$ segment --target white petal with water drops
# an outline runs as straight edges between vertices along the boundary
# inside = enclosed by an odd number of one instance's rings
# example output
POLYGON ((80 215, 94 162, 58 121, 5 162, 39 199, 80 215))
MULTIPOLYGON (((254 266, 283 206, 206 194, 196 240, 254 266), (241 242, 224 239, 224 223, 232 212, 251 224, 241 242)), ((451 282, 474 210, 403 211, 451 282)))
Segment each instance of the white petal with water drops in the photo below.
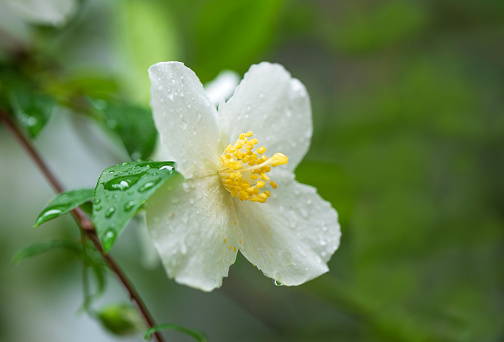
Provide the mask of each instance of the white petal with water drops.
POLYGON ((192 70, 177 62, 165 62, 153 65, 149 69, 149 73, 152 84, 151 91, 151 104, 153 108, 154 119, 160 135, 161 141, 167 148, 167 152, 177 163, 177 169, 185 178, 202 177, 215 172, 219 160, 218 143, 219 131, 216 120, 217 114, 216 109, 206 96, 202 84, 192 70))
POLYGON ((314 278, 328 271, 327 263, 334 251, 338 248, 341 234, 336 212, 329 203, 321 198, 313 187, 297 183, 289 172, 276 171, 275 176, 278 186, 266 203, 259 205, 249 202, 235 200, 235 206, 243 231, 243 245, 240 250, 248 260, 259 268, 267 276, 280 282, 285 285, 298 285, 314 278))
POLYGON ((223 277, 227 276, 229 267, 235 260, 237 252, 237 238, 240 236, 234 233, 236 222, 232 209, 231 196, 221 187, 218 175, 199 179, 174 182, 170 182, 154 195, 147 203, 147 223, 151 236, 163 262, 168 275, 180 283, 206 291, 210 291, 217 287, 221 286, 223 277))

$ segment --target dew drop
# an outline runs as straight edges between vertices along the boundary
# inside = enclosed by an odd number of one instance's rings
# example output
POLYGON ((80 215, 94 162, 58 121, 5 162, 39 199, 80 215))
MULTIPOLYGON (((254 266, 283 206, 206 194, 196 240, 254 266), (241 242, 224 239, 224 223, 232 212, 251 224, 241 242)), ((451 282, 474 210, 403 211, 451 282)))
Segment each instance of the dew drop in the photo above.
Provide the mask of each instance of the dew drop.
POLYGON ((93 200, 95 201, 92 203, 97 204, 101 203, 101 199, 97 198, 93 200))
POLYGON ((107 218, 110 218, 115 212, 116 211, 115 207, 110 207, 110 209, 109 207, 105 213, 105 217, 107 218))
POLYGON ((98 211, 97 212, 101 210, 102 208, 102 206, 100 205, 98 205, 94 207, 94 211, 98 211))
POLYGON ((105 251, 111 248, 116 237, 116 233, 113 230, 113 226, 111 226, 111 228, 107 230, 103 236, 102 241, 105 251))
POLYGON ((60 216, 63 211, 63 210, 54 207, 45 211, 37 220, 37 222, 44 222, 60 216))
POLYGON ((115 237, 115 232, 111 230, 108 230, 105 234, 105 236, 104 234, 105 239, 110 239, 115 237))
POLYGON ((276 280, 273 280, 274 285, 277 286, 283 286, 285 285, 280 282, 276 280))
MULTIPOLYGON (((136 175, 133 175, 117 177, 108 181, 108 182, 104 183, 104 188, 108 190, 119 190, 123 191, 129 188, 134 184, 138 182, 138 181, 143 175, 144 174, 140 174, 136 175)), ((131 169, 127 171, 131 172, 131 169)))
POLYGON ((303 218, 306 218, 304 219, 308 218, 308 212, 305 208, 301 207, 300 210, 299 210, 303 218))
POLYGON ((141 186, 138 190, 139 192, 143 192, 147 191, 152 188, 161 181, 161 178, 160 178, 150 181, 147 182, 141 186))
POLYGON ((124 204, 124 210, 126 211, 130 211, 137 203, 136 201, 132 200, 124 204))

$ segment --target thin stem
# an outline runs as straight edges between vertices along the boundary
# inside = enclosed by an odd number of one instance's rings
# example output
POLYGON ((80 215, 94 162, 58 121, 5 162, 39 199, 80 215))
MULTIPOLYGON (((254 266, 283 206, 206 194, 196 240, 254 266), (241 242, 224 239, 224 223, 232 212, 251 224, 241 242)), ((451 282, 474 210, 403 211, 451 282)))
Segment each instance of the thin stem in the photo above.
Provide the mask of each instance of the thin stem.
MULTIPOLYGON (((100 254, 116 277, 122 284, 129 296, 131 301, 136 305, 142 316, 148 328, 153 328, 156 324, 140 296, 132 284, 110 254, 105 253, 97 236, 94 225, 84 214, 80 208, 76 208, 72 212, 74 219, 80 228, 93 243, 100 254)), ((64 192, 64 188, 54 174, 50 170, 34 147, 32 143, 27 139, 14 122, 4 110, 0 107, 0 119, 32 159, 41 171, 56 192, 60 193, 64 192)), ((154 336, 157 342, 162 342, 164 341, 160 333, 156 332, 154 336)))

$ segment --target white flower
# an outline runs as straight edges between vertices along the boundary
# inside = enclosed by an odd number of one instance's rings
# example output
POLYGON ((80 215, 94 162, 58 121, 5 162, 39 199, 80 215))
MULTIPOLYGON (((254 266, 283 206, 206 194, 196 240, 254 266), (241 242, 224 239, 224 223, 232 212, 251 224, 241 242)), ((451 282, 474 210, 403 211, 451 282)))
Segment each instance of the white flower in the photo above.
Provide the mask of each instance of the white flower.
POLYGON ((0 0, 8 6, 27 22, 38 24, 44 24, 56 26, 64 25, 67 20, 75 11, 77 7, 76 0, 0 0))
POLYGON ((227 102, 222 102, 218 109, 209 100, 200 81, 192 71, 178 61, 154 64, 149 70, 154 117, 162 142, 176 162, 177 169, 182 175, 177 182, 169 182, 147 202, 147 223, 154 242, 169 276, 182 284, 208 291, 220 286, 236 256, 238 250, 267 276, 286 285, 299 285, 328 271, 327 262, 339 245, 340 231, 336 211, 316 193, 315 188, 295 182, 293 171, 307 151, 312 133, 311 109, 308 95, 302 83, 294 78, 280 65, 267 63, 252 66, 227 102))

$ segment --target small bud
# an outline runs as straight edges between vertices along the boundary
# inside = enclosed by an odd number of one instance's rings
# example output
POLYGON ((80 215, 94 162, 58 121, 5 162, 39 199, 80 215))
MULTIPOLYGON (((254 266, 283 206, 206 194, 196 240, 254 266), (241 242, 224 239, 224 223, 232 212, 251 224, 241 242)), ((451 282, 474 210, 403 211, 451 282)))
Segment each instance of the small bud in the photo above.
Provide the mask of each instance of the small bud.
POLYGON ((98 312, 97 317, 105 329, 113 334, 122 336, 135 334, 145 330, 145 326, 137 310, 134 306, 127 304, 109 304, 104 307, 98 312))

